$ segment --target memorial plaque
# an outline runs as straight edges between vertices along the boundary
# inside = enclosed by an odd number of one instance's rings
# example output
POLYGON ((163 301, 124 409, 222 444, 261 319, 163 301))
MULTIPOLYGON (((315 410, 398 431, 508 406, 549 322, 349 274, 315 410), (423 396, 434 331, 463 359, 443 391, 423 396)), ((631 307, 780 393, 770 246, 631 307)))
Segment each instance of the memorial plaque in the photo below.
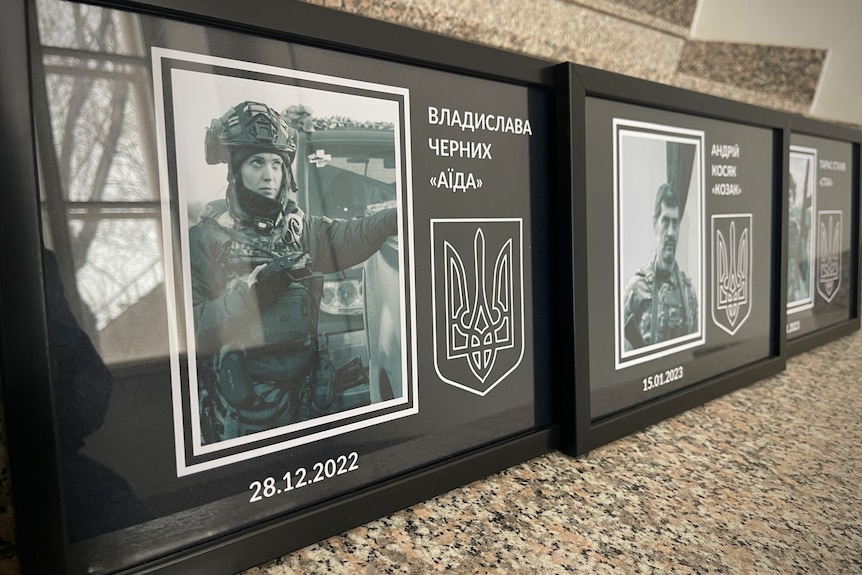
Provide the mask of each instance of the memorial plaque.
POLYGON ((848 129, 806 119, 794 119, 791 127, 788 188, 787 281, 787 336, 790 354, 799 352, 859 328, 858 270, 859 150, 861 134, 848 129))
POLYGON ((583 164, 574 163, 571 173, 574 265, 575 369, 576 437, 565 436, 573 442, 572 452, 583 451, 752 380, 752 366, 760 375, 783 367, 778 345, 780 329, 776 306, 780 283, 780 234, 782 122, 776 114, 758 114, 752 108, 695 94, 573 66, 560 68, 572 95, 570 106, 570 154, 584 154, 583 164))
POLYGON ((11 190, 1 207, 4 248, 3 304, 3 378, 22 563, 25 573, 233 573, 550 450, 557 441, 551 409, 547 324, 551 308, 544 258, 550 230, 547 226, 553 93, 542 62, 299 3, 251 1, 237 6, 191 1, 83 4, 56 0, 21 1, 4 18, 17 21, 3 38, 2 53, 31 54, 30 65, 4 58, 3 117, 4 174, 11 190), (27 344, 27 358, 14 350, 27 344))

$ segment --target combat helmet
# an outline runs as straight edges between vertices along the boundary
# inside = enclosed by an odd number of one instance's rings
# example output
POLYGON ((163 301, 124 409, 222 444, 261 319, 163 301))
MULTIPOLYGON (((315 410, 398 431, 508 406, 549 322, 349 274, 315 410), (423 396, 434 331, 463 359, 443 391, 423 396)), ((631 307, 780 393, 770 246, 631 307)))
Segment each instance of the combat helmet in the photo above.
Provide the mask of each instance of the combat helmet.
POLYGON ((228 164, 228 186, 226 197, 229 211, 234 218, 253 226, 260 231, 267 232, 273 228, 282 215, 292 212, 296 206, 296 185, 291 168, 297 150, 297 131, 288 124, 281 114, 263 103, 245 101, 232 107, 220 118, 213 119, 205 134, 205 152, 206 162, 211 165, 222 163, 228 164), (260 152, 278 153, 284 161, 282 184, 277 198, 271 200, 245 188, 239 176, 239 169, 243 161, 253 154, 260 152))

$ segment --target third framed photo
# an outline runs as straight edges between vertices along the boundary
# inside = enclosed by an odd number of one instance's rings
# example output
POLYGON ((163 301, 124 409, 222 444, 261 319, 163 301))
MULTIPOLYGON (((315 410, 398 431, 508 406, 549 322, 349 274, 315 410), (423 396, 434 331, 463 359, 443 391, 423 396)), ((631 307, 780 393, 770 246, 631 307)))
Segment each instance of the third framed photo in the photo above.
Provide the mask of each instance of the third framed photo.
POLYGON ((564 433, 566 450, 581 453, 779 370, 784 366, 781 244, 785 120, 783 115, 741 104, 573 65, 558 66, 561 121, 567 128, 561 139, 559 162, 571 167, 560 191, 559 217, 572 220, 571 244, 561 242, 557 263, 573 269, 571 291, 572 345, 575 352, 573 389, 559 391, 575 414, 564 433))
POLYGON ((787 192, 788 225, 787 230, 787 337, 788 354, 793 355, 859 329, 859 247, 860 145, 862 134, 852 129, 803 118, 791 118, 791 124, 787 192))

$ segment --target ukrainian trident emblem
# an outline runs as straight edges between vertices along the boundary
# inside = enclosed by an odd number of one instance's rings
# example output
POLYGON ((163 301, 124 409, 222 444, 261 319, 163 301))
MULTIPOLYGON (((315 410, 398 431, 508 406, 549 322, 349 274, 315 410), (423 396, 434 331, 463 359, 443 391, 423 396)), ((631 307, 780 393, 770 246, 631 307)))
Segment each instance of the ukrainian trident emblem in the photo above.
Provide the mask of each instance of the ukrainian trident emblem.
POLYGON ((714 323, 729 334, 733 336, 747 319, 751 309, 751 300, 752 288, 751 273, 752 249, 751 232, 752 214, 747 214, 712 215, 713 256, 712 261, 712 315, 714 323))
POLYGON ((819 211, 818 216, 818 282, 817 286, 818 292, 827 302, 831 302, 839 289, 841 281, 842 218, 842 211, 819 211))
POLYGON ((432 220, 432 289, 434 304, 434 326, 435 368, 442 381, 476 394, 484 396, 503 380, 521 363, 524 348, 523 299, 522 219, 484 219, 480 220, 432 220))

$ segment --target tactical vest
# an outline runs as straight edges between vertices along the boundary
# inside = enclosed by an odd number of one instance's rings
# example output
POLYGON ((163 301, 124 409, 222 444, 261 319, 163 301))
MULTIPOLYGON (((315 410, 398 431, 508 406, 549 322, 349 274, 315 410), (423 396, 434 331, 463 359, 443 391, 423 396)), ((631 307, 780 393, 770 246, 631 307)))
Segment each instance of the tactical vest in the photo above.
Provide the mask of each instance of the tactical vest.
MULTIPOLYGON (((250 351, 274 347, 281 350, 317 349, 317 329, 319 310, 323 287, 323 275, 313 272, 308 262, 308 273, 292 280, 285 278, 285 289, 277 291, 277 295, 270 301, 258 301, 259 313, 238 325, 236 331, 230 335, 233 342, 232 347, 240 347, 250 351)), ((301 251, 288 246, 273 234, 262 236, 251 230, 230 230, 231 236, 226 265, 228 270, 229 281, 228 290, 233 282, 245 282, 249 274, 259 265, 287 255, 299 256, 301 251)))
POLYGON ((688 319, 689 315, 688 303, 683 292, 684 288, 679 277, 676 278, 676 285, 655 277, 653 285, 653 296, 650 307, 650 330, 649 335, 651 343, 657 343, 677 338, 689 333, 688 319))

